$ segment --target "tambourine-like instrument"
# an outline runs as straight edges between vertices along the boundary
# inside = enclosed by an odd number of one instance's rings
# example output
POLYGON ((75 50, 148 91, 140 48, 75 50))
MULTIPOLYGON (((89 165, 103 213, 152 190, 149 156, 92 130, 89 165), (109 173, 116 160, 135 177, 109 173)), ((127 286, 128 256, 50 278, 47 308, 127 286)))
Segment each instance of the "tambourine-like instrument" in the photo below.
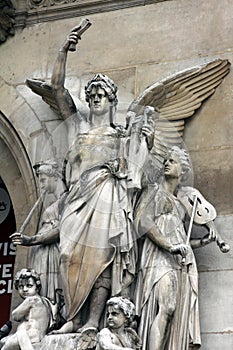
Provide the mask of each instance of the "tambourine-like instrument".
MULTIPOLYGON (((182 204, 183 204, 186 209, 189 216, 192 219, 190 223, 191 223, 189 235, 188 240, 190 239, 191 229, 193 222, 200 225, 211 223, 217 216, 215 208, 206 200, 198 190, 191 187, 183 187, 178 191, 177 197, 182 204)), ((216 242, 222 252, 225 253, 229 252, 230 247, 221 237, 219 233, 217 233, 216 242)))

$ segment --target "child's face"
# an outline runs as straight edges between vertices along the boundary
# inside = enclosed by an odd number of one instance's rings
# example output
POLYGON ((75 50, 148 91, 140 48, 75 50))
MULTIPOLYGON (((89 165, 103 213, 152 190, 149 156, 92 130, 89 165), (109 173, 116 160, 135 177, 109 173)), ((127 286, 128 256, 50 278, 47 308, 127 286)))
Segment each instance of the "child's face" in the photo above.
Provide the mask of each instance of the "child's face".
POLYGON ((126 318, 123 312, 119 308, 118 306, 109 305, 107 309, 107 313, 106 315, 107 319, 107 323, 108 327, 113 329, 117 329, 123 326, 126 320, 126 318))
POLYGON ((26 279, 24 278, 19 280, 18 289, 18 291, 21 297, 24 299, 30 296, 34 296, 38 294, 38 292, 36 284, 33 278, 31 277, 30 277, 26 279))

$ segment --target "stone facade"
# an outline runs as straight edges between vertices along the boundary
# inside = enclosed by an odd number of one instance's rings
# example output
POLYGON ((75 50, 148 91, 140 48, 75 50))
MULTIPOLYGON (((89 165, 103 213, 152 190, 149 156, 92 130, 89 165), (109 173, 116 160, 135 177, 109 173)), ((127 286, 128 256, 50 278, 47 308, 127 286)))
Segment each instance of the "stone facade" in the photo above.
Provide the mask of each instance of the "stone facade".
MULTIPOLYGON (((184 69, 195 66, 216 58, 228 59, 232 63, 233 43, 232 2, 228 0, 189 1, 181 0, 159 2, 148 2, 146 6, 138 4, 131 7, 87 15, 93 25, 83 36, 77 52, 69 55, 66 85, 74 96, 83 97, 83 86, 94 73, 101 72, 105 73, 117 83, 119 90, 119 111, 124 115, 127 107, 134 97, 152 83, 184 69)), ((0 116, 0 132, 1 175, 11 196, 15 212, 17 227, 20 226, 36 199, 36 184, 31 165, 45 157, 64 154, 67 146, 64 124, 37 95, 33 94, 25 84, 26 78, 39 78, 49 82, 56 53, 64 37, 73 26, 80 22, 81 16, 76 12, 73 17, 41 22, 39 18, 25 27, 19 26, 14 36, 9 38, 0 48, 0 110, 4 116, 0 116)), ((218 213, 217 225, 223 237, 233 247, 232 231, 233 221, 233 189, 232 182, 233 160, 232 75, 231 71, 213 95, 204 105, 187 123, 184 140, 193 161, 194 184, 215 207, 218 213)), ((233 251, 223 256, 214 243, 213 244, 196 252, 199 272, 200 306, 203 350, 232 349, 233 345, 233 251)), ((17 249, 16 270, 25 266, 27 249, 17 249)), ((26 232, 34 234, 36 218, 26 232)), ((13 308, 18 302, 17 298, 13 298, 13 308)))

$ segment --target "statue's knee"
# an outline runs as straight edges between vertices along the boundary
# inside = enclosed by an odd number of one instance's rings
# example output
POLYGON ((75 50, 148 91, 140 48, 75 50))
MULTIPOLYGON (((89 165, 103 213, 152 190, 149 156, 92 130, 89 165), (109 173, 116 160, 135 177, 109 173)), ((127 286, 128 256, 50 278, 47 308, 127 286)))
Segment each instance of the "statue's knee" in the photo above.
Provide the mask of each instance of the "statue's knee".
POLYGON ((169 300, 171 301, 167 301, 164 305, 160 307, 161 311, 160 309, 161 313, 162 313, 168 318, 172 318, 176 308, 176 300, 169 300))
POLYGON ((167 313, 168 317, 172 317, 175 311, 176 307, 176 302, 175 300, 170 302, 169 302, 167 306, 167 313))

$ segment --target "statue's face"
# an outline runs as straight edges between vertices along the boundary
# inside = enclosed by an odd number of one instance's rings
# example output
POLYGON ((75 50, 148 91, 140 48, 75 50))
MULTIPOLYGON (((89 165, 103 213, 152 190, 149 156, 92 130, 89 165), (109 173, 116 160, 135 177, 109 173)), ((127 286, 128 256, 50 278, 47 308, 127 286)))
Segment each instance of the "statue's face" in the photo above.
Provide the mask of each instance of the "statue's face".
POLYGON ((105 90, 100 87, 96 87, 94 86, 91 91, 89 101, 89 105, 92 112, 93 113, 96 115, 102 115, 108 112, 109 112, 110 104, 108 96, 106 94, 105 90))
POLYGON ((164 166, 164 174, 166 177, 179 178, 180 178, 183 173, 183 171, 181 163, 179 158, 175 153, 171 153, 168 159, 165 161, 164 166))
POLYGON ((31 277, 27 278, 23 278, 19 280, 18 289, 18 291, 21 297, 24 299, 28 297, 37 295, 38 293, 37 287, 35 282, 33 278, 31 277))
POLYGON ((43 174, 39 174, 39 184, 41 192, 53 193, 55 190, 55 178, 53 176, 49 176, 45 174, 41 173, 43 174))
POLYGON ((106 312, 107 320, 107 324, 109 328, 113 329, 117 329, 121 328, 124 324, 126 320, 126 318, 123 312, 119 308, 118 306, 109 305, 107 309, 107 314, 106 312))

